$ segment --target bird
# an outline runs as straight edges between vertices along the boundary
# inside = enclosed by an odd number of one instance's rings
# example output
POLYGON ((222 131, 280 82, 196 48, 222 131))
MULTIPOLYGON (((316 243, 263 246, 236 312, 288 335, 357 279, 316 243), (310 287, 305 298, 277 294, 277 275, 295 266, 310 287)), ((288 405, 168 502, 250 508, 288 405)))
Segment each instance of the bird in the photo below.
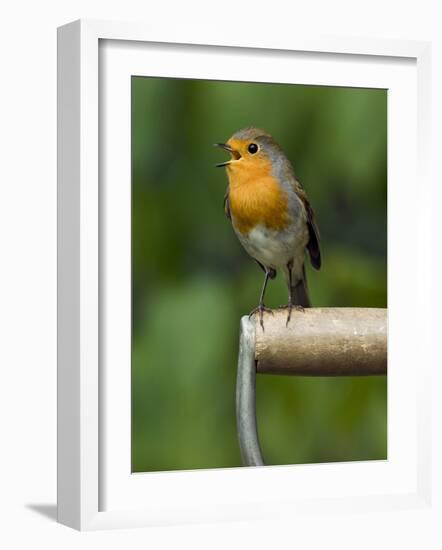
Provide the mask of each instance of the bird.
POLYGON ((215 143, 214 146, 222 148, 230 154, 230 160, 216 164, 217 167, 225 167, 227 173, 228 185, 224 198, 224 210, 233 227, 235 233, 245 250, 263 270, 265 275, 258 306, 251 311, 249 317, 258 314, 260 325, 264 331, 264 312, 274 313, 264 303, 266 289, 269 279, 275 279, 279 269, 284 273, 288 289, 288 311, 286 326, 290 323, 292 309, 303 311, 311 305, 307 284, 305 265, 305 258, 308 253, 312 267, 319 271, 321 265, 320 236, 314 212, 303 187, 297 178, 291 163, 280 146, 271 135, 264 130, 254 127, 247 127, 236 132, 224 143, 215 143))

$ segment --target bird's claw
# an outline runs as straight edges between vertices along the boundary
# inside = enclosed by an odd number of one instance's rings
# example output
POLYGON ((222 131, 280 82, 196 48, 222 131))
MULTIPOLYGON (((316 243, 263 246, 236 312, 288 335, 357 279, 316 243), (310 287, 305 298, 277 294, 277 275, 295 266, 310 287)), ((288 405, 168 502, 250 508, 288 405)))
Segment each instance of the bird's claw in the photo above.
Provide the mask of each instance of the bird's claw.
POLYGON ((305 312, 305 308, 304 307, 300 305, 295 305, 290 303, 286 306, 288 310, 288 314, 286 322, 286 327, 287 327, 291 319, 291 314, 293 309, 296 311, 305 312))
POLYGON ((259 304, 256 308, 251 311, 249 315, 249 319, 257 313, 261 314, 259 315, 259 321, 263 331, 264 331, 263 316, 264 312, 269 313, 273 315, 274 313, 271 309, 264 306, 264 304, 259 304))

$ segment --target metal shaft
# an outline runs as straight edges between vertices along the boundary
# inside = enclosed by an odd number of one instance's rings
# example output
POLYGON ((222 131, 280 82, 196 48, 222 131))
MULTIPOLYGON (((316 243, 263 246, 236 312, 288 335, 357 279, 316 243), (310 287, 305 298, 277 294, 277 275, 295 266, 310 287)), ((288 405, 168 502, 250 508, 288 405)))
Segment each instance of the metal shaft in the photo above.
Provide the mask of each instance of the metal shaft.
POLYGON ((258 438, 256 416, 256 374, 255 351, 255 321, 244 316, 241 320, 239 354, 238 363, 236 393, 236 404, 237 426, 240 448, 243 464, 247 466, 259 466, 264 464, 258 438))

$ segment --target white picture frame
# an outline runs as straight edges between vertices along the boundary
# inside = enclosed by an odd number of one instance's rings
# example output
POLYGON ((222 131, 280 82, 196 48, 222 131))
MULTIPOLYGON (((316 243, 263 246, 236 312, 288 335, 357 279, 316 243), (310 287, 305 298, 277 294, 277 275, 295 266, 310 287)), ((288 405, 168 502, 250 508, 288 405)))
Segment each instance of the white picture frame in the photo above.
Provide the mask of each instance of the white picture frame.
POLYGON ((393 510, 406 507, 421 510, 431 507, 431 432, 429 426, 431 395, 430 370, 434 360, 431 354, 431 241, 421 237, 429 232, 428 205, 431 204, 431 184, 428 174, 430 43, 347 38, 280 37, 280 41, 268 45, 262 38, 252 43, 186 35, 156 36, 154 30, 125 22, 76 21, 58 29, 58 522, 83 530, 357 510, 393 510), (127 172, 130 150, 127 131, 129 125, 127 107, 128 74, 140 74, 140 67, 148 62, 152 75, 257 80, 255 63, 246 72, 240 61, 253 52, 253 58, 259 61, 271 56, 272 64, 261 70, 261 81, 383 86, 391 81, 394 101, 389 101, 389 182, 403 181, 402 191, 389 189, 389 355, 402 365, 399 389, 398 370, 389 366, 389 461, 369 463, 313 465, 131 475, 128 467, 130 433, 129 370, 118 367, 126 362, 130 350, 127 253, 129 222, 127 172), (400 305, 412 285, 421 290, 408 300, 409 323, 405 323, 400 305), (112 221, 117 211, 121 214, 118 243, 107 253, 106 240, 116 243, 112 221), (407 214, 418 204, 417 231, 407 226, 407 214), (104 193, 103 178, 119 178, 115 193, 104 193), (398 278, 403 253, 412 257, 411 268, 398 278), (284 77, 291 62, 297 62, 297 79, 284 77), (107 159, 120 159, 109 172, 103 153, 107 159), (116 119, 108 120, 106 110, 111 105, 116 119), (228 58, 230 68, 223 73, 223 57, 228 58), (104 361, 112 357, 104 379, 104 361), (402 422, 408 426, 407 434, 399 429, 402 422), (117 327, 112 311, 119 311, 117 327), (119 130, 108 132, 108 123, 119 130), (218 62, 215 67, 211 60, 215 54, 218 62), (413 186, 419 173, 419 187, 413 186))

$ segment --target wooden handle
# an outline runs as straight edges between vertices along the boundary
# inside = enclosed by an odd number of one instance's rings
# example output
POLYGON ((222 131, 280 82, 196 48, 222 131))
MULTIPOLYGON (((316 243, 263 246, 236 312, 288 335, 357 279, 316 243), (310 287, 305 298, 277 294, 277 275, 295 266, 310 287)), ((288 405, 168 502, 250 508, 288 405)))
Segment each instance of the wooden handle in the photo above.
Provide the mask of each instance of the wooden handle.
POLYGON ((302 311, 292 311, 292 318, 286 327, 287 309, 274 310, 274 314, 266 313, 264 317, 264 331, 255 319, 256 343, 255 356, 258 373, 311 376, 340 376, 385 375, 387 371, 387 310, 374 308, 309 308, 302 311))

